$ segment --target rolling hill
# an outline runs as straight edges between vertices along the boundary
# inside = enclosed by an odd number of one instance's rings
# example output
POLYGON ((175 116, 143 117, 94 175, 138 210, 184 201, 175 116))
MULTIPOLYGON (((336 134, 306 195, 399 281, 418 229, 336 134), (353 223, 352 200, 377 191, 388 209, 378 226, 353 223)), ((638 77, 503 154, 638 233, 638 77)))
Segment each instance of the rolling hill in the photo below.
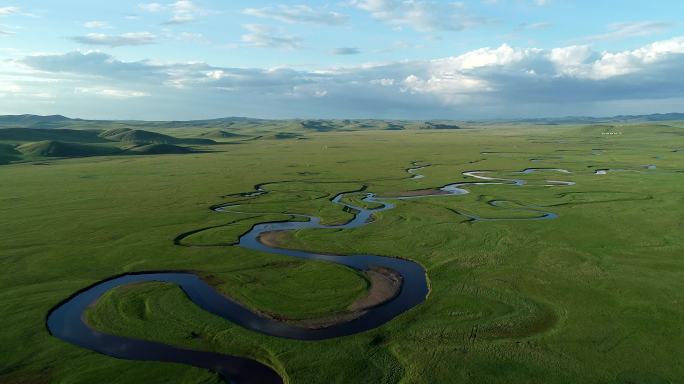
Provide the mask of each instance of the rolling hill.
POLYGON ((136 129, 124 128, 115 128, 102 132, 99 136, 112 141, 118 141, 124 143, 135 143, 140 144, 144 143, 151 144, 187 144, 206 145, 215 144, 214 140, 203 138, 179 138, 155 132, 136 129))
POLYGON ((0 165, 24 160, 34 160, 38 158, 67 158, 118 155, 145 155, 168 154, 181 154, 194 152, 183 144, 194 144, 201 145, 216 144, 213 140, 206 138, 179 138, 159 133, 122 127, 113 128, 106 130, 93 130, 28 128, 8 128, 0 129, 0 165))
POLYGON ((0 141, 4 141, 16 143, 37 141, 52 140, 73 142, 94 143, 103 143, 108 141, 98 135, 100 131, 65 129, 52 129, 30 128, 5 128, 0 130, 0 141))
MULTIPOLYGON (((298 129, 304 131, 324 132, 335 131, 424 129, 455 129, 459 124, 454 120, 423 121, 365 119, 293 119, 277 120, 237 117, 182 121, 103 120, 72 119, 61 115, 44 116, 26 114, 22 115, 8 115, 0 116, 0 128, 25 128, 56 129, 67 128, 83 130, 88 129, 110 130, 115 129, 145 130, 184 129, 209 129, 213 131, 202 136, 206 138, 226 138, 220 133, 229 128, 231 133, 243 134, 265 129, 298 129)), ((467 124, 483 124, 528 123, 540 125, 617 123, 630 123, 684 121, 684 113, 667 113, 663 114, 637 115, 623 115, 607 117, 570 116, 564 117, 512 119, 495 119, 484 121, 468 121, 467 124)))
POLYGON ((17 150, 25 155, 36 157, 79 157, 98 156, 113 155, 122 152, 119 148, 111 146, 103 145, 85 144, 64 142, 52 140, 46 140, 37 142, 29 143, 18 146, 17 150))
POLYGON ((139 154, 181 154, 193 152, 190 148, 185 147, 172 144, 167 144, 159 143, 157 144, 147 144, 130 148, 127 152, 133 152, 139 154))
POLYGON ((217 139, 225 139, 238 138, 245 137, 245 135, 243 135, 223 130, 219 129, 215 129, 208 132, 201 134, 200 136, 204 138, 217 139))
POLYGON ((52 115, 44 116, 25 114, 23 115, 8 115, 0 116, 0 127, 14 127, 37 128, 58 128, 69 124, 78 119, 71 119, 61 115, 52 115))

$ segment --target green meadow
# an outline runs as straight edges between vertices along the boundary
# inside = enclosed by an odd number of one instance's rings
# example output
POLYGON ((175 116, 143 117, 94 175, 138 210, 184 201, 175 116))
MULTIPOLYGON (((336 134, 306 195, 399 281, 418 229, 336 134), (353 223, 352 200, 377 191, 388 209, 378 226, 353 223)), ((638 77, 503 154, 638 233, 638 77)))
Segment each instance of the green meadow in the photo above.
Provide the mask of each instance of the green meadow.
MULTIPOLYGON (((222 292, 256 311, 288 320, 314 319, 337 313, 368 292, 366 277, 342 266, 256 252, 233 246, 239 236, 260 222, 290 219, 289 213, 316 215, 329 224, 346 222, 353 216, 328 200, 338 193, 363 187, 381 197, 476 180, 461 173, 485 169, 489 177, 526 179, 527 185, 471 185, 464 196, 438 196, 396 201, 396 209, 375 214, 374 223, 355 229, 304 230, 284 234, 282 246, 338 254, 370 254, 406 258, 420 263, 427 271, 431 291, 425 302, 381 327, 351 336, 321 341, 300 341, 271 337, 244 329, 195 306, 178 287, 164 283, 147 283, 115 288, 89 309, 85 319, 97 330, 190 348, 248 357, 272 366, 290 383, 537 383, 674 384, 684 382, 684 151, 684 122, 589 125, 503 125, 425 126, 374 121, 308 125, 260 121, 217 126, 137 126, 135 122, 65 127, 0 129, 0 308, 0 383, 219 383, 216 374, 184 365, 114 359, 64 342, 49 335, 44 321, 49 310, 73 293, 107 277, 128 272, 171 270, 196 271, 222 292), (416 172, 426 177, 413 180, 407 170, 413 161, 432 164, 416 172), (255 197, 239 196, 261 183, 270 193, 255 197), (237 201, 241 206, 219 214, 209 206, 237 201), (571 173, 549 171, 517 175, 526 168, 563 168, 571 173), (523 220, 540 216, 539 211, 556 213, 555 220, 523 220), (548 186, 547 180, 574 181, 574 186, 548 186), (501 220, 473 222, 463 213, 501 220)), ((346 196, 347 201, 359 202, 360 194, 346 196)))

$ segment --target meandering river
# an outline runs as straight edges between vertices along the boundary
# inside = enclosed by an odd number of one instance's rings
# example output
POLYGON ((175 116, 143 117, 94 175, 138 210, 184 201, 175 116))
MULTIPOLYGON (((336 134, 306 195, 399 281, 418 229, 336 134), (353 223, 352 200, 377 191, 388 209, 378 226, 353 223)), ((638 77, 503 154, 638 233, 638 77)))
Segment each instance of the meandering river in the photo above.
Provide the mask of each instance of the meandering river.
MULTIPOLYGON (((282 383, 282 377, 268 365, 250 359, 215 353, 182 348, 151 341, 107 334, 91 328, 84 320, 84 312, 109 290, 124 285, 142 282, 166 282, 178 285, 197 306, 247 329, 276 337, 304 340, 318 340, 350 335, 376 328, 423 302, 429 293, 428 283, 425 271, 418 263, 405 259, 372 255, 334 255, 273 247, 260 241, 260 236, 268 232, 323 228, 332 229, 349 229, 371 224, 375 213, 395 208, 392 200, 467 194, 469 185, 504 184, 515 186, 526 186, 525 180, 485 176, 489 171, 471 171, 463 174, 482 181, 452 183, 414 196, 396 197, 379 197, 367 192, 361 201, 377 207, 370 209, 343 202, 345 196, 358 192, 340 193, 331 199, 332 204, 337 204, 354 213, 353 219, 341 225, 324 225, 318 217, 295 214, 290 216, 309 220, 259 223, 240 237, 237 246, 257 251, 303 259, 318 260, 340 264, 361 272, 376 268, 383 268, 394 271, 401 279, 401 286, 396 296, 364 311, 361 315, 351 320, 319 328, 306 328, 262 316, 218 292, 195 274, 188 272, 143 272, 120 275, 99 282, 76 293, 53 308, 47 316, 47 327, 51 334, 67 342, 116 358, 135 360, 182 363, 214 371, 227 381, 234 383, 282 383)), ((473 215, 465 215, 477 221, 512 220, 542 220, 555 218, 556 214, 533 208, 517 208, 537 212, 539 216, 530 218, 488 219, 473 215)), ((239 213, 236 205, 227 204, 213 207, 217 213, 239 213)), ((261 185, 255 187, 255 191, 242 195, 252 199, 269 192, 261 185)), ((573 182, 547 181, 545 186, 570 186, 573 182)), ((408 172, 412 173, 427 166, 414 163, 408 172)), ((524 174, 535 172, 535 168, 520 171, 524 174)), ((568 172, 560 169, 547 169, 547 171, 568 172)), ((498 206, 501 201, 492 201, 491 205, 498 206)))

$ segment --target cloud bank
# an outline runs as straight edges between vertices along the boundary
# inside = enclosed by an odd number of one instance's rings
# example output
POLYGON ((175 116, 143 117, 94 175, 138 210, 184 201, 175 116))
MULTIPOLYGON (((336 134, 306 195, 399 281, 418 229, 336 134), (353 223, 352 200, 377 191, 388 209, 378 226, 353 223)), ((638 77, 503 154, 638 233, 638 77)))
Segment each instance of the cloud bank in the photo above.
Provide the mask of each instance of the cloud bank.
MULTIPOLYGON (((587 106, 610 106, 626 114, 633 105, 657 104, 681 106, 684 84, 681 69, 684 65, 684 36, 652 43, 633 50, 598 53, 585 44, 548 49, 502 46, 474 50, 460 55, 431 60, 409 61, 307 70, 288 68, 235 68, 214 66, 204 63, 160 63, 149 61, 126 62, 101 52, 72 52, 60 54, 30 56, 4 64, 0 69, 0 81, 23 92, 38 92, 38 87, 45 90, 45 84, 35 84, 36 78, 51 82, 48 89, 56 96, 56 107, 73 108, 74 100, 94 95, 107 96, 121 102, 131 99, 139 99, 130 109, 131 117, 146 118, 187 118, 234 115, 270 117, 374 117, 410 118, 476 118, 527 115, 587 114, 587 106)), ((282 41, 271 42, 262 36, 248 41, 254 44, 290 44, 282 41)), ((254 27, 251 32, 259 35, 263 30, 254 27)))

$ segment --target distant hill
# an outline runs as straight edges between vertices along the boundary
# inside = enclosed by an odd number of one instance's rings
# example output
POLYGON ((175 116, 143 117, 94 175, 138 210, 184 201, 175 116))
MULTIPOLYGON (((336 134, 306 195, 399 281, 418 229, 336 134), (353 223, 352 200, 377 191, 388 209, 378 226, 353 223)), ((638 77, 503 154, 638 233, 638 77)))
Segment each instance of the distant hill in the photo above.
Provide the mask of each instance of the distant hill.
POLYGON ((186 147, 170 144, 147 144, 145 145, 139 146, 131 148, 127 151, 134 152, 140 154, 180 154, 189 153, 193 151, 186 147))
POLYGON ((181 127, 190 125, 195 126, 201 125, 216 126, 229 126, 238 123, 253 123, 262 124, 266 122, 272 121, 273 120, 264 119, 241 117, 227 117, 223 118, 207 119, 198 120, 176 121, 170 121, 164 122, 173 126, 177 126, 181 127))
POLYGON ((218 139, 237 138, 244 137, 244 135, 226 131, 224 130, 217 129, 201 134, 200 136, 205 138, 218 139))
MULTIPOLYGON (((652 122, 677 121, 684 121, 684 113, 669 113, 665 114, 633 115, 621 115, 609 117, 591 117, 573 116, 554 118, 533 118, 510 120, 511 122, 541 124, 588 124, 611 123, 629 123, 652 122)), ((506 122, 505 120, 501 120, 501 122, 506 122)))
POLYGON ((74 142, 86 142, 90 143, 97 142, 106 142, 106 140, 99 136, 99 131, 66 129, 52 129, 30 128, 5 128, 0 130, 0 140, 5 141, 18 142, 35 141, 52 140, 74 142))
POLYGON ((105 137, 109 140, 127 143, 175 143, 179 141, 177 138, 163 134, 141 130, 125 128, 116 128, 118 129, 107 130, 100 134, 101 137, 105 137))
POLYGON ((297 133, 287 132, 280 132, 273 135, 272 138, 281 140, 284 139, 303 139, 306 138, 302 135, 297 133))
POLYGON ((274 120, 259 119, 255 119, 243 117, 231 117, 215 119, 180 121, 153 121, 131 120, 100 120, 74 119, 59 115, 42 116, 38 115, 24 114, 26 115, 0 115, 0 128, 40 128, 45 129, 66 128, 91 129, 105 129, 119 127, 123 127, 132 129, 153 128, 210 128, 215 129, 228 128, 236 124, 243 126, 256 126, 270 123, 274 120))
MULTIPOLYGON (((118 127, 102 130, 79 129, 17 127, 13 128, 0 128, 0 164, 7 164, 12 162, 29 161, 44 157, 55 158, 67 158, 118 155, 144 155, 167 154, 181 154, 193 152, 191 148, 182 145, 187 144, 208 145, 217 143, 209 138, 180 138, 160 133, 125 127, 118 127)), ((13 121, 15 125, 21 120, 28 122, 33 120, 28 116, 5 118, 4 121, 13 121)), ((65 121, 56 117, 54 121, 65 121)))
MULTIPOLYGON (((14 128, 0 128, 0 164, 6 164, 19 161, 34 160, 41 157, 66 158, 117 155, 121 154, 140 155, 167 154, 180 154, 193 152, 193 150, 182 145, 188 144, 204 145, 217 144, 214 140, 207 138, 180 138, 160 133, 125 127, 118 127, 101 130, 79 129, 16 127, 14 128)), ((16 122, 23 119, 27 122, 32 121, 29 115, 6 120, 16 122)), ((60 118, 55 118, 55 121, 65 121, 60 118)))
POLYGON ((0 116, 0 126, 5 127, 19 127, 42 128, 55 128, 63 126, 74 120, 61 115, 54 115, 44 116, 25 114, 23 115, 8 115, 0 116))
POLYGON ((302 128, 306 130, 320 132, 343 131, 378 130, 403 130, 413 128, 417 128, 423 123, 414 121, 383 120, 375 119, 361 119, 357 120, 347 119, 339 120, 335 119, 331 120, 319 119, 314 120, 296 120, 295 122, 302 128))
POLYGON ((648 122, 671 121, 679 121, 684 120, 684 113, 668 113, 666 114, 661 114, 639 115, 630 115, 616 116, 610 119, 614 121, 629 121, 642 122, 640 121, 648 122))
POLYGON ((343 122, 340 124, 336 124, 336 121, 328 120, 305 120, 300 122, 301 126, 305 129, 312 130, 319 132, 326 132, 335 130, 341 126, 348 125, 343 122))
POLYGON ((98 136, 106 139, 119 141, 116 139, 119 135, 123 134, 132 130, 131 128, 111 128, 113 129, 108 129, 98 134, 98 136))
POLYGON ((87 144, 73 143, 50 140, 29 143, 18 146, 17 150, 25 155, 41 157, 77 157, 100 156, 116 154, 122 151, 118 148, 110 146, 102 146, 87 144))
POLYGON ((388 123, 386 128, 383 129, 388 130, 404 130, 407 129, 403 126, 399 124, 395 123, 388 123))
POLYGON ((452 124, 448 124, 433 122, 425 122, 421 129, 447 130, 460 129, 461 129, 461 127, 457 125, 452 124))
MULTIPOLYGON (((10 160, 18 160, 17 154, 32 157, 58 157, 63 158, 82 157, 101 156, 123 154, 148 155, 169 154, 183 154, 193 152, 190 148, 172 144, 161 143, 137 145, 124 150, 113 145, 73 143, 51 140, 35 142, 20 145, 15 148, 0 146, 0 155, 5 155, 10 160)), ((1 162, 3 156, 0 157, 1 162)))
POLYGON ((114 128, 101 132, 99 136, 108 140, 117 141, 124 143, 135 143, 139 144, 143 143, 152 144, 191 144, 206 145, 215 144, 215 141, 208 139, 191 139, 179 138, 159 133, 136 129, 124 128, 114 128))
POLYGON ((124 124, 129 127, 138 128, 203 128, 222 129, 231 128, 236 125, 245 126, 257 126, 272 123, 274 120, 248 118, 244 117, 228 117, 224 118, 180 121, 116 121, 112 123, 124 124))
POLYGON ((589 117, 577 116, 546 118, 499 119, 472 121, 440 120, 426 120, 422 121, 369 119, 297 119, 275 120, 238 117, 183 121, 100 120, 73 119, 60 115, 43 116, 31 115, 12 115, 0 116, 0 128, 60 129, 89 130, 105 130, 110 131, 104 138, 111 140, 119 134, 122 141, 165 143, 178 144, 212 144, 208 141, 196 141, 237 137, 232 135, 252 136, 280 132, 300 131, 303 133, 312 131, 317 132, 372 130, 457 129, 480 124, 531 124, 542 125, 636 123, 653 122, 684 121, 684 113, 667 113, 644 115, 622 115, 610 117, 589 117), (196 129, 211 130, 201 135, 201 139, 184 139, 164 137, 165 135, 148 131, 196 129), (126 133, 123 131, 147 131, 148 133, 137 132, 126 133))

